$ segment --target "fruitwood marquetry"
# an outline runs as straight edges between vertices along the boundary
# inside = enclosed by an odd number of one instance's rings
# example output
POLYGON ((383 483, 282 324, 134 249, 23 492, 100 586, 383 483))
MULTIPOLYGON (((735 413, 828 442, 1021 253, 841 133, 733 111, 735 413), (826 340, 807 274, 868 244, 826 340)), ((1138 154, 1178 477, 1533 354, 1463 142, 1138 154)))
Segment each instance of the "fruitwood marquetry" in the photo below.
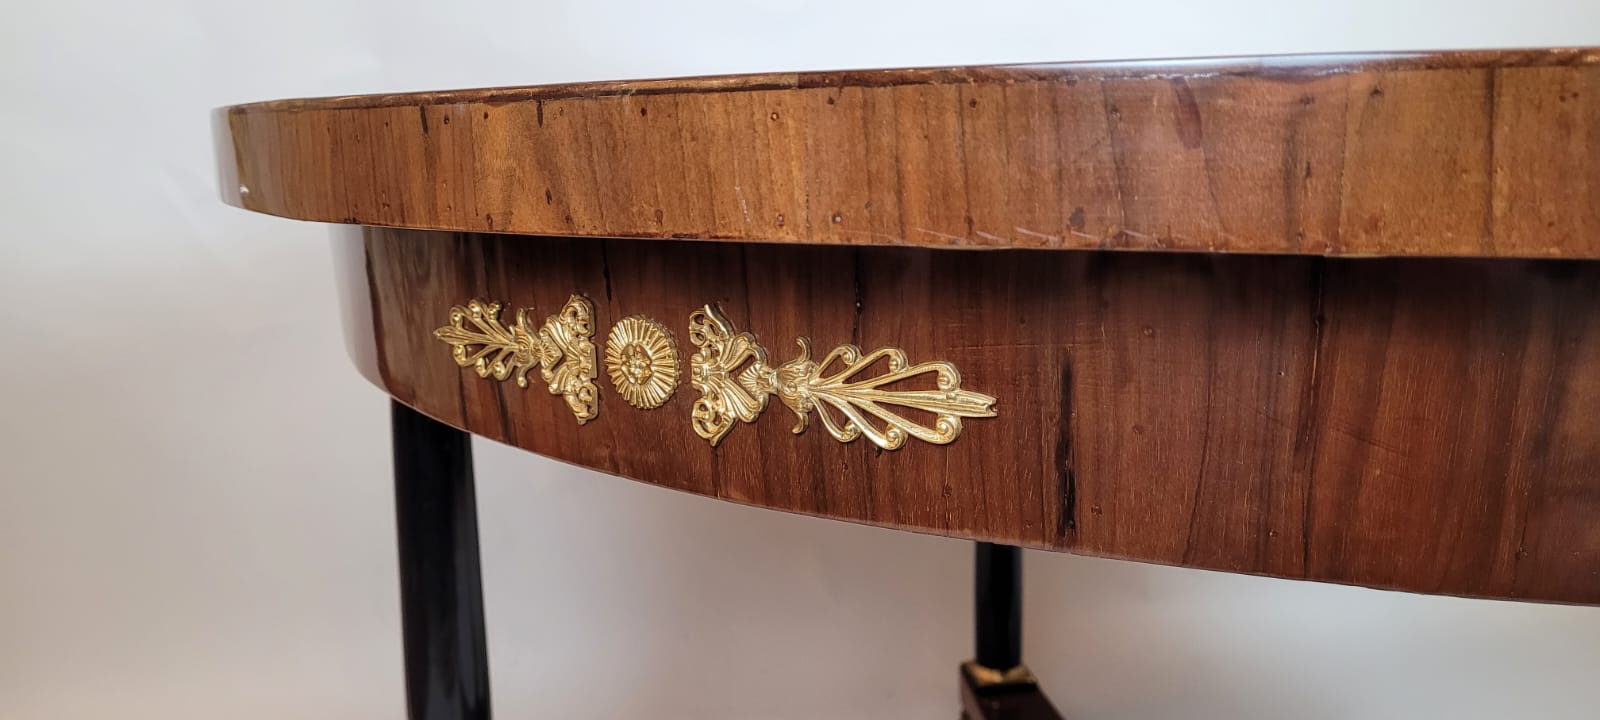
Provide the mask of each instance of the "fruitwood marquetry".
POLYGON ((719 239, 758 242, 946 247, 1100 248, 1353 256, 1600 257, 1600 51, 1585 49, 1360 56, 1324 56, 770 75, 569 85, 270 102, 226 108, 218 116, 226 201, 254 210, 308 220, 430 229, 578 236, 719 239))
POLYGON ((539 453, 638 480, 749 504, 932 533, 1161 563, 1437 593, 1600 603, 1600 263, 1543 260, 1373 259, 1024 251, 990 252, 547 238, 367 229, 365 266, 349 285, 368 288, 373 326, 355 331, 375 345, 376 375, 394 397, 457 427, 539 453), (798 336, 868 347, 893 344, 913 358, 939 358, 960 368, 962 381, 995 397, 998 415, 969 423, 949 446, 912 442, 893 452, 815 432, 793 435, 791 423, 774 418, 740 425, 713 448, 690 427, 696 392, 678 392, 647 413, 602 392, 598 418, 579 428, 560 404, 459 368, 431 332, 461 297, 493 297, 511 307, 556 308, 573 292, 592 298, 597 328, 628 317, 685 318, 711 302, 762 345, 781 348, 798 336))

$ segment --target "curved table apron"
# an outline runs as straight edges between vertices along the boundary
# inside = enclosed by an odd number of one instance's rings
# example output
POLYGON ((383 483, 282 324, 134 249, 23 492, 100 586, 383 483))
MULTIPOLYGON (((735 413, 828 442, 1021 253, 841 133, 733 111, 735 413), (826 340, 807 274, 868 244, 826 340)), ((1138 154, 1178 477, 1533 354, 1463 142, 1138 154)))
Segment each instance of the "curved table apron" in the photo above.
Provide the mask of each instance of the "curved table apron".
POLYGON ((1600 264, 1535 261, 1432 260, 1042 252, 959 253, 927 250, 563 239, 367 228, 340 240, 366 254, 346 283, 372 324, 351 327, 371 379, 400 401, 471 433, 611 474, 748 504, 957 537, 1178 565, 1435 593, 1600 603, 1600 437, 1600 264), (679 320, 671 330, 682 346, 689 313, 712 302, 768 340, 775 361, 794 354, 784 338, 808 336, 816 343, 895 344, 918 358, 949 359, 966 385, 994 396, 996 417, 968 419, 958 440, 945 446, 914 442, 889 452, 862 440, 841 444, 817 426, 793 435, 794 415, 775 406, 712 446, 689 428, 694 392, 683 386, 659 410, 637 411, 612 394, 602 376, 598 417, 583 425, 536 381, 528 390, 461 370, 433 332, 464 297, 495 296, 513 308, 557 309, 574 291, 593 300, 600 328, 632 314, 679 320))
MULTIPOLYGON (((1600 604, 1600 126, 1600 52, 1582 50, 800 74, 287 101, 240 106, 219 113, 226 200, 257 212, 364 226, 341 234, 355 354, 373 381, 399 401, 456 428, 606 473, 751 505, 962 538, 1200 568, 1454 595, 1600 604), (735 419, 715 446, 697 431, 691 315, 709 307, 736 332, 750 332, 777 369, 800 353, 795 338, 810 337, 814 361, 841 345, 902 348, 910 363, 946 362, 976 399, 948 445, 911 438, 897 449, 835 438, 812 407, 805 432, 776 388, 751 422, 735 419), (533 367, 527 388, 459 366, 439 332, 472 298, 494 303, 508 333, 524 308, 530 333, 576 296, 591 303, 596 370, 593 418, 582 422, 533 367), (634 408, 609 376, 604 344, 617 322, 640 314, 660 323, 676 348, 677 385, 659 408, 634 408)), ((937 410, 910 419, 933 428, 937 410)))

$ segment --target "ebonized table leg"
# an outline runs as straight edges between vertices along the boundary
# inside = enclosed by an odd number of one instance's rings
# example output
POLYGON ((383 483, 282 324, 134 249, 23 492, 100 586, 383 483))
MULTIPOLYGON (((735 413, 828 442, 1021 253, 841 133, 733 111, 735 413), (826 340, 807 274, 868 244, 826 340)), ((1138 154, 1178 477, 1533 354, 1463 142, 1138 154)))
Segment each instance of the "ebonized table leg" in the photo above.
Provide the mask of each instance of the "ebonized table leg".
POLYGON ((961 671, 961 699, 964 720, 1061 720, 1061 716, 1037 686, 1036 681, 1021 660, 1021 551, 1018 547, 980 542, 976 544, 975 569, 975 659, 963 664, 961 671))
MULTIPOLYGON (((490 716, 487 661, 470 445, 468 435, 393 402, 392 423, 408 714, 412 720, 487 720, 490 716)), ((963 717, 973 720, 1061 720, 1021 662, 1021 567, 1020 548, 979 542, 976 547, 975 608, 976 659, 961 666, 963 717)))
POLYGON ((392 403, 392 430, 405 672, 408 712, 410 720, 487 720, 490 716, 488 674, 471 453, 468 435, 425 416, 399 403, 392 403))

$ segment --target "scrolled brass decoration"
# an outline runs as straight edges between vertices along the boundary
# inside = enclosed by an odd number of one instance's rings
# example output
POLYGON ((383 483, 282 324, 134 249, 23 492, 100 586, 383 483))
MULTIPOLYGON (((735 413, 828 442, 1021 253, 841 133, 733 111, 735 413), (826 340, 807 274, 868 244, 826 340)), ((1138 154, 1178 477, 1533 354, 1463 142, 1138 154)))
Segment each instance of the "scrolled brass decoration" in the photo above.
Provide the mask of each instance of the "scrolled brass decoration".
POLYGON ((593 381, 597 376, 596 350, 592 341, 594 306, 585 298, 573 294, 559 313, 549 316, 541 327, 532 328, 527 309, 518 310, 514 324, 508 328, 499 321, 500 304, 473 299, 467 305, 452 307, 448 325, 434 330, 435 337, 452 346, 452 356, 460 367, 472 367, 479 376, 503 381, 514 376, 518 387, 528 388, 527 373, 537 366, 551 393, 562 397, 581 425, 596 417, 598 389, 593 381))
POLYGON ((962 417, 995 417, 994 397, 960 388, 959 371, 949 362, 935 361, 909 365, 905 350, 891 347, 880 348, 864 355, 858 346, 847 344, 836 347, 819 362, 812 361, 809 338, 797 338, 801 354, 774 370, 774 392, 797 416, 796 435, 804 431, 813 410, 829 434, 843 443, 864 435, 877 446, 891 450, 900 448, 909 436, 934 444, 949 444, 962 432, 962 417), (935 388, 918 390, 890 390, 883 387, 928 374, 934 376, 935 388), (896 406, 932 413, 935 417, 932 427, 919 424, 885 407, 896 406), (881 359, 887 359, 888 372, 871 377, 863 374, 881 359), (882 422, 882 428, 869 421, 868 415, 882 422), (841 418, 834 417, 829 408, 838 412, 841 418), (844 366, 833 372, 836 363, 844 366))
POLYGON ((622 319, 614 326, 607 339, 604 356, 609 377, 620 395, 632 406, 643 409, 651 409, 663 405, 676 389, 679 374, 677 350, 670 331, 655 320, 641 314, 622 319))
POLYGON ((950 362, 934 361, 911 365, 904 350, 888 346, 864 353, 856 345, 838 345, 819 362, 812 360, 809 338, 796 338, 801 354, 777 367, 769 367, 766 352, 749 332, 740 332, 715 308, 708 305, 690 315, 690 339, 699 350, 691 359, 692 385, 703 394, 694 406, 693 421, 695 432, 715 445, 732 429, 735 420, 751 423, 765 409, 768 395, 775 395, 798 416, 793 433, 803 433, 813 412, 831 436, 843 443, 862 437, 887 450, 899 449, 910 436, 936 445, 950 443, 961 434, 963 417, 995 417, 995 397, 961 388, 959 370, 950 362), (931 426, 913 420, 890 408, 904 408, 934 415, 931 426), (896 385, 925 376, 933 377, 933 389, 902 389, 896 385), (888 370, 875 375, 868 372, 882 360, 888 370))
POLYGON ((435 337, 451 345, 453 358, 460 367, 472 366, 480 377, 505 381, 515 372, 517 386, 526 388, 528 384, 526 373, 537 365, 537 334, 529 328, 525 309, 517 312, 515 325, 509 329, 499 322, 500 304, 473 299, 465 306, 454 306, 449 315, 450 325, 434 330, 435 337), (469 322, 474 328, 464 327, 469 322))
POLYGON ((695 432, 714 446, 730 431, 736 421, 751 422, 765 409, 770 385, 766 353, 751 333, 738 331, 713 307, 709 305, 691 313, 689 321, 689 340, 700 350, 691 357, 691 385, 702 394, 693 406, 691 417, 695 432))

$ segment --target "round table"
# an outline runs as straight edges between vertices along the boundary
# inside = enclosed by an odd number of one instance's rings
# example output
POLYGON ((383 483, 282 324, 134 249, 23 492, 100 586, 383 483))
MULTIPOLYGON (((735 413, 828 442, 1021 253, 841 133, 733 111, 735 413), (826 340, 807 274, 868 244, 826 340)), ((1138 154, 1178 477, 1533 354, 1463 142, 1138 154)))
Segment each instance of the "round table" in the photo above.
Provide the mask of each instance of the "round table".
POLYGON ((756 75, 277 101, 222 108, 216 116, 223 199, 251 211, 351 226, 338 235, 350 352, 367 377, 392 397, 409 709, 413 718, 487 718, 489 701, 468 433, 618 476, 745 504, 977 541, 976 656, 961 667, 962 710, 968 718, 1057 718, 1020 659, 1020 547, 1426 593, 1600 605, 1600 49, 1341 55, 756 75))

